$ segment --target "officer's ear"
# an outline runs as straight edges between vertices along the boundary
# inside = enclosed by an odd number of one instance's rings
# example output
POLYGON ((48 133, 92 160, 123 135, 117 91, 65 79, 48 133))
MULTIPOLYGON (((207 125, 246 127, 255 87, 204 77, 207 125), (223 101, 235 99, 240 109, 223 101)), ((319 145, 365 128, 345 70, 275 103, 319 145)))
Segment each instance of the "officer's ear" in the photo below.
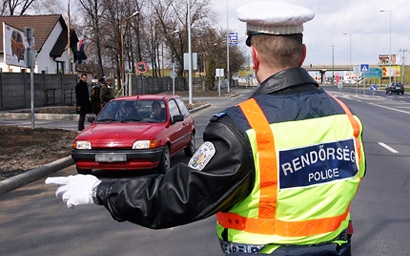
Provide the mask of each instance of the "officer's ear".
POLYGON ((259 56, 258 52, 255 47, 251 46, 250 45, 252 58, 253 65, 253 69, 256 70, 259 68, 260 61, 259 60, 259 56))
POLYGON ((302 44, 302 49, 301 58, 299 63, 299 67, 300 67, 302 66, 304 61, 306 57, 306 45, 304 44, 302 44))

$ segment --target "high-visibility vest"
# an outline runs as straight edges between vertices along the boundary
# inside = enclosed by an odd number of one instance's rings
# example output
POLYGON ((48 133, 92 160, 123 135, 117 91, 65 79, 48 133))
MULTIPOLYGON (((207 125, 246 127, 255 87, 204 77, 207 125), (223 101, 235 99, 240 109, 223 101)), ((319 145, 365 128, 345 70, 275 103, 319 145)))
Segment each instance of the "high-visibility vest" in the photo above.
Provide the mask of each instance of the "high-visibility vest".
MULTIPOLYGON (((255 182, 253 190, 246 199, 238 203, 228 212, 217 212, 217 232, 220 239, 235 243, 254 244, 314 244, 334 240, 348 225, 350 218, 349 209, 351 201, 355 195, 365 171, 365 160, 361 138, 362 126, 358 118, 352 114, 344 104, 335 98, 333 102, 338 113, 312 118, 275 123, 269 123, 265 114, 256 100, 252 98, 238 105, 248 123, 250 128, 245 131, 249 139, 253 154, 255 173, 255 182)), ((230 115, 234 122, 245 122, 237 115, 230 115)), ((333 99, 326 97, 329 102, 333 99)), ((262 100, 261 104, 267 101, 262 100)))

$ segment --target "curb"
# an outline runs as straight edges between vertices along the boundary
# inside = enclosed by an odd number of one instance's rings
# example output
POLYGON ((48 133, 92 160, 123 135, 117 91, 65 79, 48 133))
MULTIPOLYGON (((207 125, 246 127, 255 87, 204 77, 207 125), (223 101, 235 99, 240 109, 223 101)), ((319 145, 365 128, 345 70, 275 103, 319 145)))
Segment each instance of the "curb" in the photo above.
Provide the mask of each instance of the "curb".
POLYGON ((51 173, 56 172, 69 166, 75 164, 70 155, 67 157, 63 158, 35 169, 27 171, 21 174, 8 178, 4 180, 0 181, 0 195, 23 186, 47 175, 51 173))
POLYGON ((205 104, 199 107, 189 110, 190 113, 193 113, 206 108, 210 106, 210 104, 208 103, 206 104, 205 104))
MULTIPOLYGON (((38 120, 69 120, 78 121, 80 115, 76 114, 51 114, 35 113, 35 119, 38 120)), ((30 119, 32 114, 28 113, 19 113, 7 112, 1 113, 0 111, 0 118, 9 119, 30 119)), ((86 119, 88 116, 94 116, 91 114, 87 114, 87 115, 86 119)))

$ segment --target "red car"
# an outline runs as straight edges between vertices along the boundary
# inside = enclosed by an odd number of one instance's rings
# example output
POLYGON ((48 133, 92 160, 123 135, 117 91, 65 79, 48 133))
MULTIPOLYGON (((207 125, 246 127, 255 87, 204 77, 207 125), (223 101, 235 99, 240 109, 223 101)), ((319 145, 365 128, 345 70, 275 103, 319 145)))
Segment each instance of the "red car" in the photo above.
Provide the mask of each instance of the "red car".
POLYGON ((194 119, 180 97, 175 95, 141 95, 137 96, 129 96, 116 98, 107 103, 91 124, 75 137, 71 155, 76 164, 77 172, 81 174, 91 173, 92 169, 107 170, 132 170, 157 168, 159 172, 166 172, 170 166, 170 158, 184 149, 186 156, 192 156, 195 151, 195 130, 194 119))

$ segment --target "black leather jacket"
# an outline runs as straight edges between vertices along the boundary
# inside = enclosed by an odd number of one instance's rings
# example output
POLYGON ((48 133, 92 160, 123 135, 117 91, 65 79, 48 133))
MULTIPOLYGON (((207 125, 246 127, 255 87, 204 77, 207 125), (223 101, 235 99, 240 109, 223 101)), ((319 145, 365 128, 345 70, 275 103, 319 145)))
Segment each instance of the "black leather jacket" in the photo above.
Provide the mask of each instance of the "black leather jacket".
MULTIPOLYGON (((233 123, 230 117, 222 114, 214 116, 205 129, 203 137, 204 141, 212 142, 216 150, 216 154, 201 172, 181 163, 177 164, 165 174, 151 175, 132 179, 113 181, 104 181, 98 186, 97 195, 98 201, 108 209, 115 220, 122 221, 129 221, 153 229, 160 229, 189 223, 206 218, 220 211, 227 211, 236 203, 242 200, 251 192, 254 182, 253 160, 248 140, 233 123)), ((254 94, 287 93, 292 93, 296 91, 317 90, 317 84, 303 68, 292 68, 276 74, 266 80, 254 94)))

